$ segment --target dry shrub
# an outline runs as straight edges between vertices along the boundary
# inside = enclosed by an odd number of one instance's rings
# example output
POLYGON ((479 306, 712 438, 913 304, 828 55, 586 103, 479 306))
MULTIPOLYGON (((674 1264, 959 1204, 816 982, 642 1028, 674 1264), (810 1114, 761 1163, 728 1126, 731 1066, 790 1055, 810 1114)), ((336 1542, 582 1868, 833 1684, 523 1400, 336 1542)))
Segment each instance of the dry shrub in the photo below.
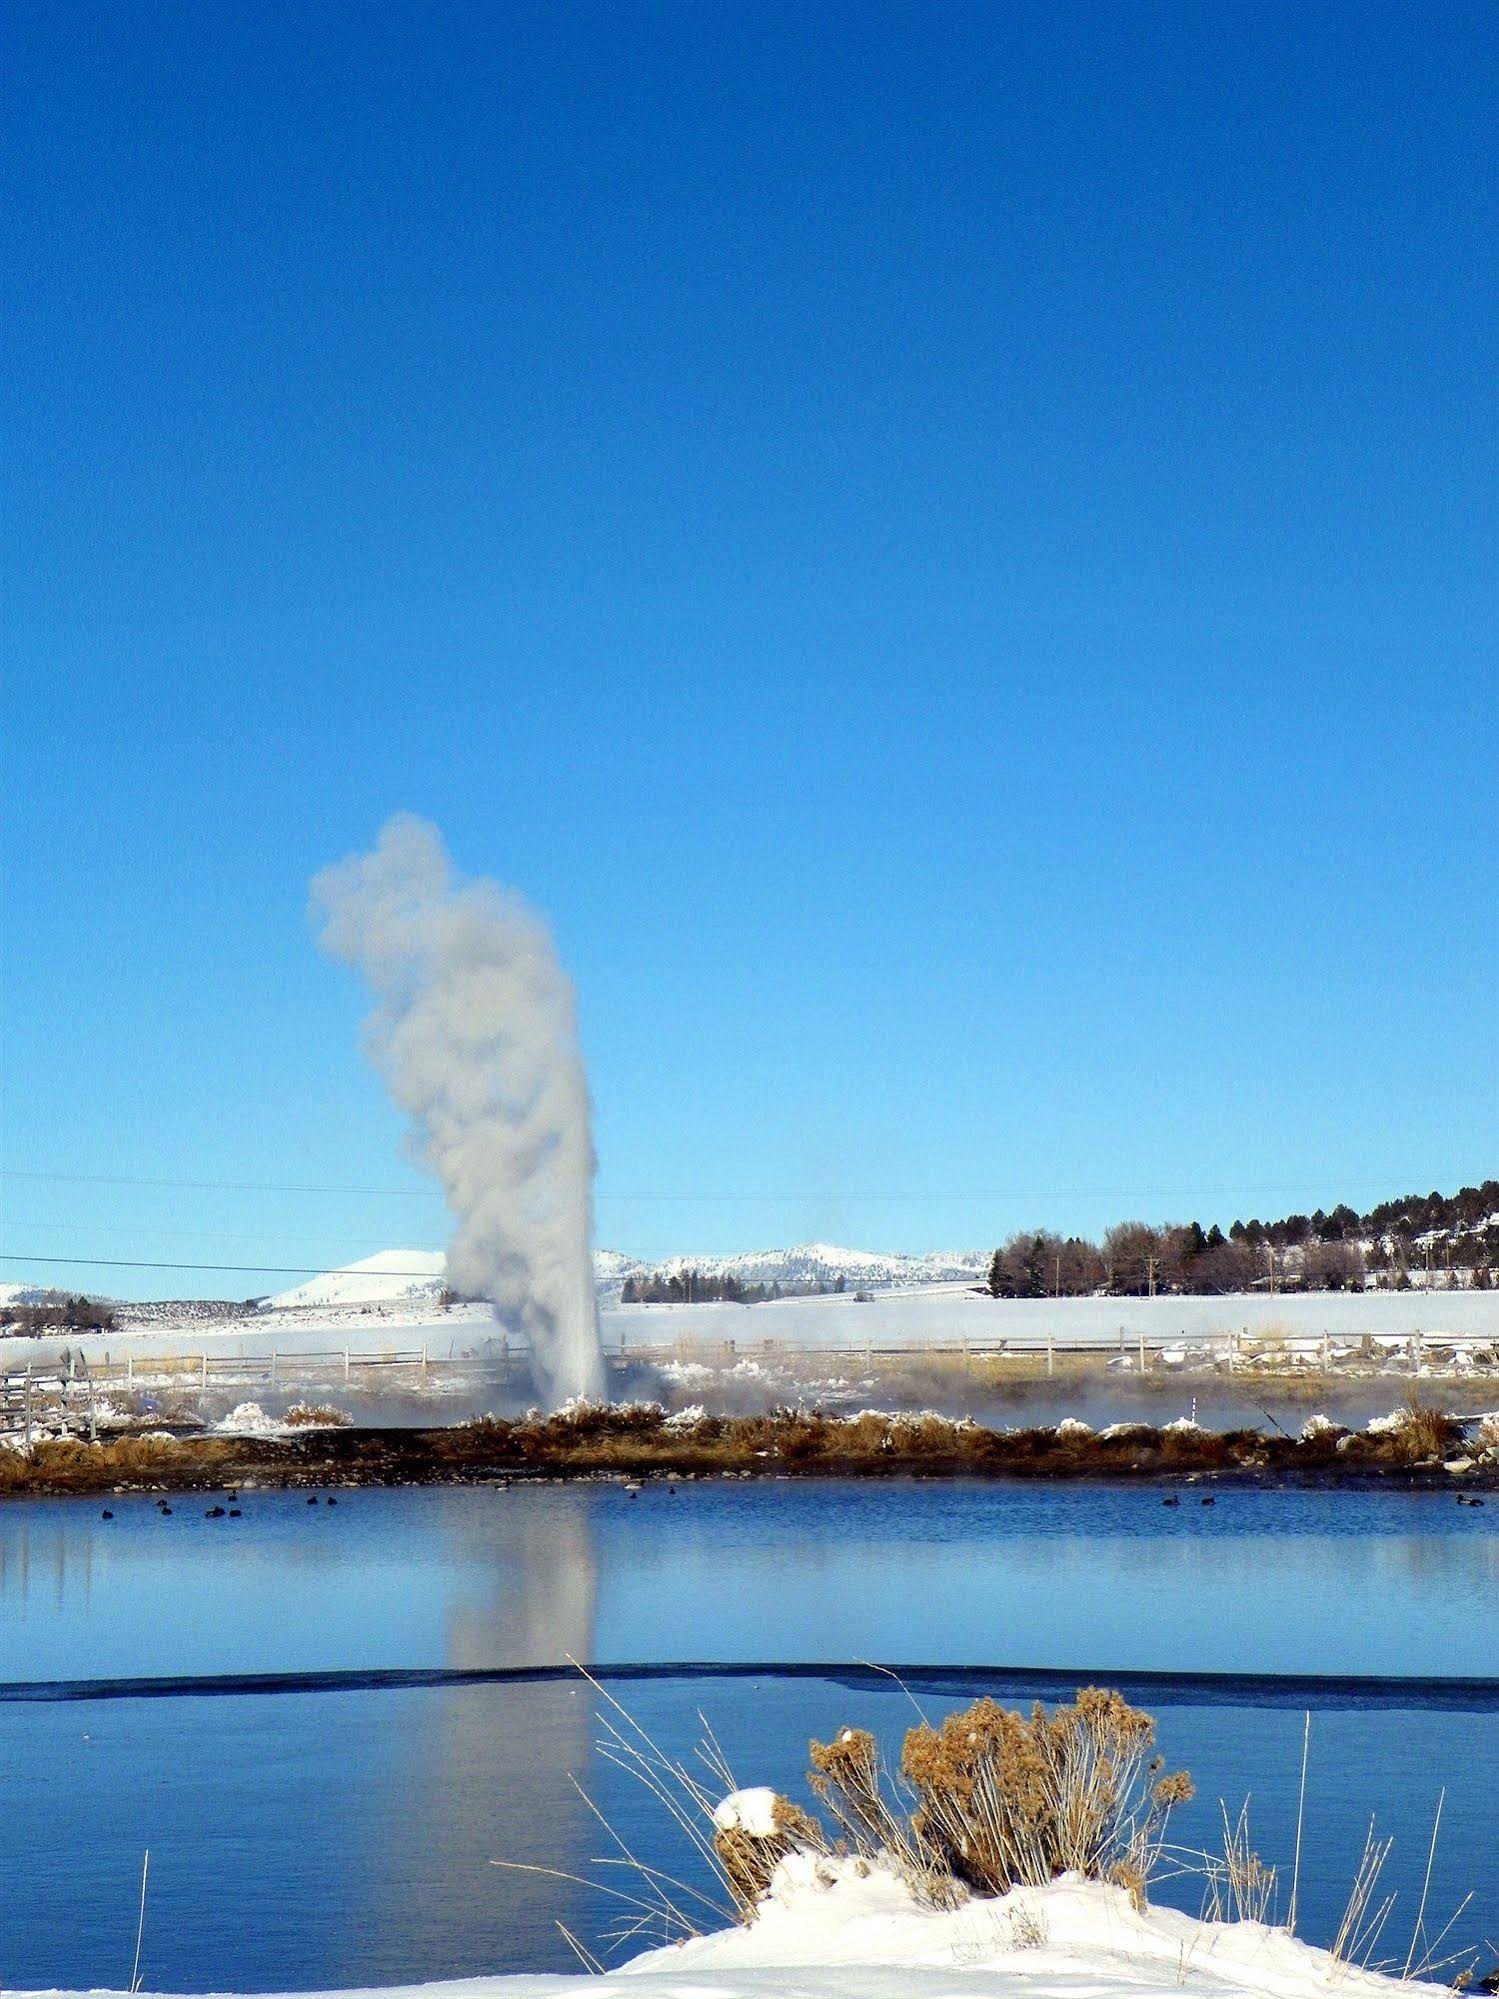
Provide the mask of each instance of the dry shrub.
POLYGON ((966 1899, 967 1889, 956 1880, 944 1859, 918 1835, 912 1823, 892 1809, 885 1796, 884 1771, 876 1740, 867 1730, 843 1728, 827 1743, 809 1742, 809 1787, 840 1829, 852 1851, 870 1861, 883 1857, 902 1875, 916 1900, 925 1906, 950 1909, 966 1899))
POLYGON ((819 1823, 791 1801, 777 1793, 772 1806, 773 1832, 760 1834, 739 1823, 715 1827, 712 1846, 742 1922, 751 1921, 768 1890, 777 1865, 789 1854, 797 1851, 826 1852, 826 1841, 819 1823))
MULTIPOLYGON (((595 1864, 634 1870, 633 1893, 567 1872, 556 1878, 595 1887, 624 1906, 611 1942, 638 1948, 642 1936, 656 1931, 664 1942, 699 1935, 732 1915, 747 1923, 757 1916, 780 1864, 794 1856, 812 1856, 811 1875, 825 1887, 839 1879, 838 1858, 850 1859, 855 1876, 883 1866, 901 1874, 919 1904, 953 1910, 974 1890, 991 1897, 1019 1886, 1038 1886, 1069 1870, 1126 1887, 1141 1907, 1171 1807, 1192 1795, 1185 1773, 1165 1776, 1152 1750, 1155 1723, 1113 1691, 1089 1687, 1050 1714, 1038 1703, 1028 1719, 984 1698, 940 1725, 910 1730, 904 1744, 902 1786, 917 1810, 911 1815, 886 1801, 890 1779, 871 1733, 850 1727, 809 1745, 809 1785, 843 1837, 831 1849, 819 1819, 769 1788, 741 1791, 710 1728, 696 1751, 703 1773, 667 1754, 603 1685, 579 1668, 602 1701, 599 1758, 643 1786, 710 1870, 723 1898, 635 1858, 622 1838, 613 1835, 621 1857, 595 1864)), ((1040 1943, 1046 1938, 1045 1911, 1011 1910, 1011 1948, 1040 1943)), ((495 1865, 551 1874, 528 1863, 497 1860, 495 1865)))
POLYGON ((809 1785, 818 1799, 858 1850, 890 1844, 900 1833, 899 1823, 883 1797, 879 1752, 874 1736, 864 1729, 843 1728, 826 1745, 813 1738, 809 1744, 809 1785))
POLYGON ((1413 1388, 1403 1407, 1394 1414, 1390 1425, 1375 1432, 1373 1443, 1377 1455, 1395 1458, 1402 1462, 1417 1462, 1444 1457, 1462 1441, 1463 1429, 1459 1422, 1433 1405, 1423 1402, 1413 1388))
POLYGON ((345 1411, 330 1403, 313 1404, 299 1401, 286 1410, 283 1421, 288 1425, 295 1427, 346 1427, 351 1425, 352 1417, 345 1411))
POLYGON ((911 1830, 957 1878, 983 1894, 1001 1894, 1018 1885, 1038 1886, 1067 1871, 1124 1885, 1141 1905, 1170 1808, 1193 1795, 1186 1773, 1162 1774, 1160 1758, 1151 1756, 1155 1722, 1111 1689, 1083 1688, 1074 1702, 1049 1714, 1039 1702, 1027 1718, 984 1697, 934 1729, 924 1724, 907 1733, 901 1772, 918 1799, 911 1830))

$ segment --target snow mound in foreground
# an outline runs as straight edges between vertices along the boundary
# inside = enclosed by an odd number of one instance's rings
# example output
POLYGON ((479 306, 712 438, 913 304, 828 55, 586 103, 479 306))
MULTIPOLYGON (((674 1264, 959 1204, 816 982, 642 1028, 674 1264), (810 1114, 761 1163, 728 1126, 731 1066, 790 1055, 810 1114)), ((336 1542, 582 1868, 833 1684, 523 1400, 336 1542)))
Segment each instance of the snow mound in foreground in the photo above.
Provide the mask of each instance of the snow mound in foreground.
POLYGON ((640 1956, 605 1976, 517 1976, 388 1989, 377 1999, 1109 1999, 1329 1999, 1438 1999, 1442 1986, 1407 1983, 1338 1966, 1326 1953, 1259 1924, 1209 1924, 1165 1908, 1136 1913, 1123 1891, 1068 1875, 1042 1889, 1024 1889, 945 1913, 920 1909, 894 1872, 865 1863, 798 1853, 783 1860, 755 1923, 640 1956))

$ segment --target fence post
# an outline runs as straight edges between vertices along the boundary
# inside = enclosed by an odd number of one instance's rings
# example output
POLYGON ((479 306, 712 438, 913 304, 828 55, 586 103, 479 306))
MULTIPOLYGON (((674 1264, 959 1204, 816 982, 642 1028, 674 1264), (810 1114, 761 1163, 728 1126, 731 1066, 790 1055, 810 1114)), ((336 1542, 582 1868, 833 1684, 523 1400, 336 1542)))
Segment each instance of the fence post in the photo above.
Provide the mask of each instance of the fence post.
POLYGON ((31 1365, 28 1361, 24 1392, 24 1411, 25 1445, 28 1456, 32 1447, 32 1388, 31 1365))
POLYGON ((207 1380, 208 1357, 205 1349, 200 1355, 200 1394, 206 1392, 207 1380))
POLYGON ((428 1379, 428 1370, 429 1360, 427 1344, 424 1340, 421 1355, 421 1380, 424 1386, 428 1379))
POLYGON ((343 1353, 343 1379, 346 1386, 350 1380, 350 1350, 346 1343, 343 1353))
POLYGON ((1052 1330, 1048 1326, 1046 1341, 1047 1371, 1048 1376, 1052 1376, 1054 1372, 1054 1342, 1052 1330))
POLYGON ((133 1387, 133 1364, 134 1358, 133 1353, 127 1353, 126 1370, 127 1387, 133 1387))
POLYGON ((278 1383, 278 1369, 279 1355, 278 1350, 273 1347, 270 1359, 270 1367, 269 1384, 272 1390, 276 1390, 278 1383))
POLYGON ((1139 1335, 1139 1368, 1142 1373, 1147 1370, 1146 1337, 1143 1329, 1139 1335))

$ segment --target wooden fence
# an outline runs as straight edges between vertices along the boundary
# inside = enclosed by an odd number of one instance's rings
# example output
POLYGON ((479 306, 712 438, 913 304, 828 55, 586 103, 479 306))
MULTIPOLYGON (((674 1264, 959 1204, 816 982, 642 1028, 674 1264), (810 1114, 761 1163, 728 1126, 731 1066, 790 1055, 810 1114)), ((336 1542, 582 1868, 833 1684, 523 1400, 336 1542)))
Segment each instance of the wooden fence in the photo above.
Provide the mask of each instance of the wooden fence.
MULTIPOLYGON (((527 1350, 501 1337, 470 1353, 433 1354, 428 1346, 362 1352, 349 1346, 319 1351, 171 1354, 72 1351, 61 1360, 0 1372, 0 1434, 28 1439, 36 1426, 96 1435, 102 1404, 114 1396, 177 1391, 203 1397, 213 1388, 260 1389, 273 1395, 390 1389, 438 1391, 480 1379, 497 1384, 526 1374, 527 1350)), ((723 1373, 744 1362, 785 1373, 991 1368, 1042 1361, 1049 1376, 1064 1356, 1154 1373, 1169 1364, 1164 1358, 1180 1348, 1184 1373, 1203 1364, 1253 1370, 1292 1354, 1329 1370, 1348 1363, 1378 1366, 1394 1361, 1415 1375, 1455 1343, 1455 1335, 1414 1333, 1410 1338, 1251 1335, 1248 1327, 1210 1335, 1143 1333, 1122 1326, 1108 1343, 1056 1340, 1044 1332, 994 1341, 815 1347, 773 1339, 752 1342, 688 1337, 665 1343, 618 1345, 605 1349, 606 1369, 617 1377, 636 1366, 660 1369, 696 1364, 723 1373)))

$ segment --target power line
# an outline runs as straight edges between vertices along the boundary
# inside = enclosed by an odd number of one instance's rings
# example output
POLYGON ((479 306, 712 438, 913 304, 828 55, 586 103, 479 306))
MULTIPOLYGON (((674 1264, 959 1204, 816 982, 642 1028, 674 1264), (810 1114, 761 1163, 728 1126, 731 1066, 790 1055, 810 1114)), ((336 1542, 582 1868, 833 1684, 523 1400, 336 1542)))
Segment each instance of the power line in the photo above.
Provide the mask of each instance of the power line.
MULTIPOLYGON (((1252 1183, 1223 1183, 1147 1187, 1044 1188, 1021 1186, 998 1188, 871 1190, 725 1190, 597 1189, 593 1198, 599 1202, 717 1203, 874 1203, 1030 1200, 1051 1201, 1093 1199, 1134 1200, 1175 1200, 1189 1193, 1194 1197, 1324 1193, 1325 1181, 1252 1183)), ((440 1189, 277 1183, 239 1180, 144 1177, 0 1168, 0 1180, 181 1190, 440 1201, 440 1189)), ((1344 1190, 1385 1189, 1389 1176, 1341 1181, 1344 1190)))
POLYGON ((317 1277, 346 1275, 412 1278, 434 1281, 437 1275, 432 1270, 418 1271, 401 1270, 370 1272, 357 1264, 330 1269, 313 1266, 286 1266, 157 1261, 79 1257, 39 1256, 0 1250, 0 1262, 10 1264, 213 1273, 317 1277))
POLYGON ((179 1190, 277 1193, 296 1195, 321 1195, 433 1200, 442 1199, 439 1189, 426 1187, 405 1189, 328 1185, 312 1185, 234 1180, 145 1177, 0 1168, 0 1179, 65 1184, 113 1186, 179 1190))
MULTIPOLYGON (((79 1233, 91 1240, 105 1234, 135 1242, 145 1235, 157 1239, 189 1243, 209 1242, 258 1246, 274 1242, 296 1245, 325 1245, 330 1233, 293 1233, 269 1229, 218 1230, 164 1227, 154 1223, 111 1224, 88 1221, 49 1221, 39 1217, 11 1213, 5 1216, 6 1223, 28 1233, 42 1232, 74 1240, 79 1233)), ((390 1249, 389 1235, 378 1237, 366 1230, 367 1249, 360 1253, 367 1255, 390 1249)))

